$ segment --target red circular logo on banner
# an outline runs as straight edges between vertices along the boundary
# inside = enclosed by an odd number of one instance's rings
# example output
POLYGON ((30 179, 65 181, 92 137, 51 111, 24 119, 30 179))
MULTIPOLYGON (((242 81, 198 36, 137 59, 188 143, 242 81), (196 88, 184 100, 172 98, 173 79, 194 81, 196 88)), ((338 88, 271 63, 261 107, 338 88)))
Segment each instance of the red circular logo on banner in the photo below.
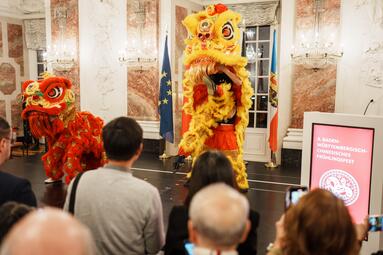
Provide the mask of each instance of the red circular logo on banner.
POLYGON ((321 177, 319 183, 319 187, 323 189, 327 190, 331 192, 335 195, 343 200, 346 206, 352 205, 358 198, 360 193, 359 186, 357 182, 354 177, 347 172, 342 170, 336 169, 332 169, 325 172, 321 177))

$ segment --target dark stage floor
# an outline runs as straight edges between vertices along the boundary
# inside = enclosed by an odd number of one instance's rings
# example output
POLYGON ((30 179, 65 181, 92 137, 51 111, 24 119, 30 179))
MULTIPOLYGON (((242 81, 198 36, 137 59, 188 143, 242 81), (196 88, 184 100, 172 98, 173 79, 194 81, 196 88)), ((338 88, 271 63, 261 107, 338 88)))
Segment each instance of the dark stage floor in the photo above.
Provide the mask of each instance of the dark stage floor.
MULTIPOLYGON (((247 165, 250 187, 247 196, 253 209, 257 210, 261 214, 260 226, 258 230, 258 248, 259 254, 263 254, 269 242, 274 240, 275 229, 274 224, 279 218, 283 212, 284 208, 284 193, 288 185, 298 184, 300 180, 300 169, 283 168, 281 167, 271 170, 266 169, 262 163, 252 162, 247 165)), ((182 168, 177 172, 173 172, 172 165, 173 158, 164 161, 158 160, 158 155, 145 153, 135 165, 133 169, 134 175, 151 183, 159 189, 161 195, 164 208, 164 217, 165 225, 167 227, 168 215, 173 205, 182 203, 186 190, 184 186, 186 167, 182 168)), ((2 168, 3 171, 12 173, 30 180, 33 189, 41 206, 47 205, 51 206, 62 207, 65 198, 66 188, 65 184, 54 184, 46 185, 42 182, 46 179, 40 159, 41 155, 25 157, 14 157, 7 162, 2 168)))

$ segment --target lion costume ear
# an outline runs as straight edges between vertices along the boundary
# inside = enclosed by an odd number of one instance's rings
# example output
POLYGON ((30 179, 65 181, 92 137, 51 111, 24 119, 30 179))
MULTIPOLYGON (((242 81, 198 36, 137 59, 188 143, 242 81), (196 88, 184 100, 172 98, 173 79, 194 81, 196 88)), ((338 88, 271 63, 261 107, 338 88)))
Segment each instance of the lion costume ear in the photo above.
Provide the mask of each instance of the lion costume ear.
POLYGON ((26 87, 30 84, 34 82, 33 80, 29 80, 25 81, 22 85, 22 90, 25 91, 26 87))
POLYGON ((197 29, 200 21, 205 19, 207 16, 205 11, 202 11, 195 14, 189 15, 182 21, 182 23, 186 28, 188 31, 188 33, 194 36, 197 35, 197 29))

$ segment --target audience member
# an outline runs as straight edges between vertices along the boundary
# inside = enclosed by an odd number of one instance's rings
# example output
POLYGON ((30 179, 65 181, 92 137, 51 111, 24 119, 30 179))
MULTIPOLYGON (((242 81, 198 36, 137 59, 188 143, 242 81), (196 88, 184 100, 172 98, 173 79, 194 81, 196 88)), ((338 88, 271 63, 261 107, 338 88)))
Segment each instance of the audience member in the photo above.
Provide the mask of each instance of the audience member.
POLYGON ((274 244, 270 244, 268 255, 279 255, 283 254, 288 255, 331 255, 335 254, 342 255, 354 255, 358 254, 360 247, 360 240, 362 240, 364 234, 360 237, 353 223, 350 215, 342 200, 338 198, 328 191, 320 189, 315 189, 302 197, 296 205, 290 207, 276 224, 276 238, 274 244))
MULTIPOLYGON (((0 171, 0 206, 6 202, 10 201, 14 201, 26 204, 30 206, 36 207, 37 203, 29 181, 25 179, 17 177, 11 174, 0 171)), ((4 118, 0 117, 0 167, 9 159, 11 150, 11 131, 10 127, 8 123, 4 118)))
MULTIPOLYGON (((187 228, 189 204, 191 200, 198 191, 210 184, 222 182, 232 187, 235 185, 232 166, 230 161, 222 152, 216 151, 206 151, 199 156, 193 165, 192 174, 189 185, 189 191, 184 203, 184 205, 173 207, 169 216, 168 227, 164 249, 165 255, 180 255, 185 254, 184 242, 189 238, 187 228)), ((251 228, 248 236, 246 240, 238 246, 237 250, 240 255, 253 255, 257 253, 257 229, 259 221, 259 214, 252 210, 250 210, 249 217, 251 224, 251 228)))
MULTIPOLYGON (((87 171, 80 178, 77 188, 74 209, 74 215, 91 230, 100 253, 105 255, 122 254, 157 254, 160 250, 164 243, 164 237, 162 205, 158 190, 151 184, 132 175, 131 167, 139 157, 143 147, 143 131, 136 121, 127 117, 119 117, 108 123, 103 129, 102 133, 105 150, 109 161, 107 165, 94 171, 87 171)), ((69 208, 70 198, 74 181, 68 186, 68 193, 64 207, 67 211, 69 208)))
POLYGON ((70 215, 60 210, 51 208, 39 209, 27 215, 11 229, 10 233, 6 237, 1 248, 0 255, 49 255, 53 254, 58 255, 95 255, 93 242, 89 230, 86 228, 70 215))
POLYGON ((222 183, 218 184, 213 184, 199 191, 193 198, 190 204, 189 212, 190 218, 188 222, 189 238, 191 242, 195 244, 193 255, 200 255, 209 254, 212 255, 234 255, 238 254, 236 248, 239 243, 245 240, 247 234, 250 229, 250 221, 248 220, 249 204, 246 198, 236 190, 222 183))
POLYGON ((6 235, 12 227, 15 224, 27 214, 31 211, 33 210, 33 208, 21 203, 14 202, 10 201, 12 202, 7 202, 0 206, 0 246, 2 242, 2 241, 6 235))

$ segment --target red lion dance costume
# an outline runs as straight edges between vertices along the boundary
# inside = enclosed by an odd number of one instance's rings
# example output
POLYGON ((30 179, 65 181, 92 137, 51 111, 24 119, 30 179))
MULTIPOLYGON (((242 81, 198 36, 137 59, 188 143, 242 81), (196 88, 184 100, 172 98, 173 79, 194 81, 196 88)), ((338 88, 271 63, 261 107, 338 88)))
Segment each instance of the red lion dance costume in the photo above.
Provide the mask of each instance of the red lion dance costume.
POLYGON ((103 165, 106 161, 106 156, 103 147, 101 135, 103 125, 103 121, 99 118, 87 112, 77 112, 75 106, 75 97, 73 91, 71 90, 72 84, 69 80, 61 77, 54 77, 50 76, 38 81, 27 80, 22 86, 23 92, 23 100, 26 107, 22 113, 22 119, 28 119, 33 137, 37 138, 46 137, 48 145, 48 152, 43 155, 42 159, 47 176, 53 180, 60 180, 66 172, 67 175, 65 180, 68 184, 78 173, 86 170, 95 169, 103 165))
POLYGON ((248 189, 247 173, 243 159, 243 149, 244 133, 248 123, 248 111, 251 105, 251 97, 253 93, 248 77, 248 73, 245 68, 247 61, 241 54, 241 47, 239 43, 240 33, 238 26, 240 15, 228 9, 224 4, 209 5, 205 10, 198 13, 189 15, 183 22, 189 33, 189 37, 185 40, 186 46, 184 53, 185 57, 184 62, 186 69, 183 82, 184 87, 183 126, 184 133, 180 145, 180 155, 191 155, 194 159, 206 149, 217 149, 223 151, 230 159, 234 168, 237 186, 244 191, 248 189), (185 119, 190 120, 185 126, 185 119))

